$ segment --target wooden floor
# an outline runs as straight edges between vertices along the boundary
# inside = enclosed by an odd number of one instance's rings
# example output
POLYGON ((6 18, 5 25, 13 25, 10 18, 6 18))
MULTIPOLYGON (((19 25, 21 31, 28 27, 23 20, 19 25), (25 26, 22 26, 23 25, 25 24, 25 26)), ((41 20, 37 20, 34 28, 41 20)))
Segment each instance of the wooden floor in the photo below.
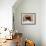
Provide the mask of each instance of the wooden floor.
POLYGON ((0 46, 16 46, 15 41, 15 39, 11 40, 6 40, 6 42, 5 42, 1 45, 0 46))
POLYGON ((2 44, 0 44, 0 46, 14 46, 18 45, 16 46, 21 45, 22 46, 22 38, 20 37, 19 36, 18 34, 16 38, 15 35, 12 40, 0 39, 0 42, 5 40, 7 41, 2 44), (17 41, 19 41, 19 45, 18 42, 17 41))

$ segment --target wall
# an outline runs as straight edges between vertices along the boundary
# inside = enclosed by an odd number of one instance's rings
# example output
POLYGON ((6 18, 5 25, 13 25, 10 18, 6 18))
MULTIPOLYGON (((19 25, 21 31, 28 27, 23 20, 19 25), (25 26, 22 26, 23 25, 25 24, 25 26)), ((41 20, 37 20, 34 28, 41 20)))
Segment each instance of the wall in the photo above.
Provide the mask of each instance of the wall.
POLYGON ((6 28, 12 29, 12 7, 16 1, 17 0, 0 0, 0 27, 8 27, 6 28))
MULTIPOLYGON (((14 7, 13 11, 14 13, 14 18, 15 16, 14 20, 15 19, 14 25, 15 23, 15 29, 19 31, 17 32, 22 32, 23 33, 23 37, 26 38, 30 39, 35 41, 36 45, 37 46, 41 46, 41 33, 40 35, 41 29, 41 24, 40 26, 41 18, 40 20, 41 14, 41 1, 39 0, 25 0, 16 7, 14 7), (22 25, 21 22, 21 13, 36 13, 36 24, 34 25, 22 25)), ((15 6, 17 5, 13 5, 15 6)), ((19 1, 18 0, 18 2, 19 2, 19 1)))
MULTIPOLYGON (((11 30, 12 28, 12 22, 13 24, 12 18, 12 14, 13 16, 12 11, 12 7, 16 1, 17 0, 0 0, 0 27, 5 27, 11 30)), ((11 34, 8 32, 10 31, 5 32, 4 30, 3 32, 4 33, 0 34, 1 37, 0 38, 5 38, 5 34, 6 36, 11 34)), ((2 32, 1 29, 0 28, 0 32, 2 32)))
POLYGON ((42 40, 41 38, 42 42, 42 46, 46 46, 46 0, 43 1, 43 0, 41 2, 41 36, 42 40))

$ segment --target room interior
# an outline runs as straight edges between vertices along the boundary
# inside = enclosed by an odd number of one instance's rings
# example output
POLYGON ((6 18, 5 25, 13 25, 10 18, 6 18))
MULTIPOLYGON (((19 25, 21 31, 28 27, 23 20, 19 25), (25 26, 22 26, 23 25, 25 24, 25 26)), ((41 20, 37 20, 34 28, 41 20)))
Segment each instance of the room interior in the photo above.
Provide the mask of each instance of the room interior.
POLYGON ((44 1, 42 0, 6 0, 8 1, 4 0, 5 1, 1 0, 0 1, 0 46, 46 46, 46 35, 45 37, 46 33, 46 12, 45 14, 46 10, 46 5, 44 4, 46 4, 45 0, 44 1))

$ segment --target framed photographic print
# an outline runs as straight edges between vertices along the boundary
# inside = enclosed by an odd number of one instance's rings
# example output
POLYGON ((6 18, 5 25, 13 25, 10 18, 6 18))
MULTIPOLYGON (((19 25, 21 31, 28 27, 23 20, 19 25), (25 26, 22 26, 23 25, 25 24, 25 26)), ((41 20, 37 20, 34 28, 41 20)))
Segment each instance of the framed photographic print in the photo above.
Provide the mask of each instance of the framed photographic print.
POLYGON ((30 25, 35 24, 36 24, 36 13, 21 13, 21 23, 24 24, 32 24, 30 25))

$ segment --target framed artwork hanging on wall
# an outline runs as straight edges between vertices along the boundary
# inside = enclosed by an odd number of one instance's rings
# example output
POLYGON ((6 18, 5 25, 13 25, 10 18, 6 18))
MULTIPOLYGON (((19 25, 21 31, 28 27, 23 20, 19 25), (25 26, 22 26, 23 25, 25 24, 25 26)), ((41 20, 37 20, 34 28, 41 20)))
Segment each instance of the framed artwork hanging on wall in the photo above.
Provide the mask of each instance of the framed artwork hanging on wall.
POLYGON ((36 24, 36 13, 21 13, 21 24, 27 24, 25 25, 31 24, 32 25, 36 24))

